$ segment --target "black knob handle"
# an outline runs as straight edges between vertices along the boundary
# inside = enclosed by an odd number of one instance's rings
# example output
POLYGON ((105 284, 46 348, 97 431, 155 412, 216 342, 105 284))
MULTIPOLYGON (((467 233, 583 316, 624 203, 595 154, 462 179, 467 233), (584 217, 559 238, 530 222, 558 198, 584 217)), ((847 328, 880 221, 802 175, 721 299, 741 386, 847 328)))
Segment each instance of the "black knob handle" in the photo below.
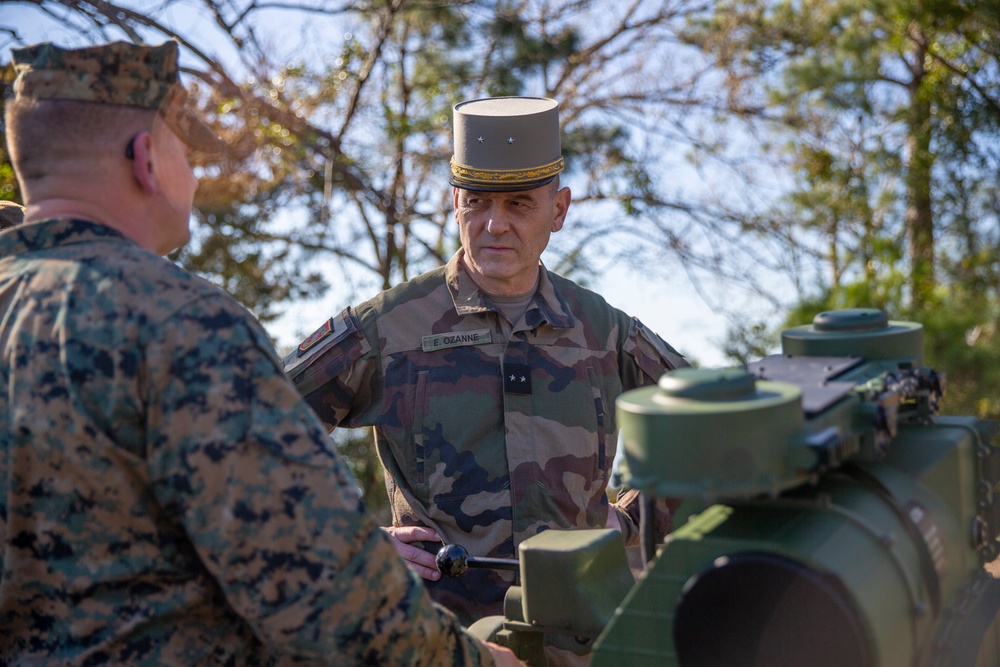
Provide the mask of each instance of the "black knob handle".
POLYGON ((468 551, 460 545, 443 545, 436 554, 436 565, 439 571, 446 576, 457 577, 465 573, 470 567, 506 570, 519 570, 519 562, 515 559, 488 558, 472 557, 468 555, 468 551))

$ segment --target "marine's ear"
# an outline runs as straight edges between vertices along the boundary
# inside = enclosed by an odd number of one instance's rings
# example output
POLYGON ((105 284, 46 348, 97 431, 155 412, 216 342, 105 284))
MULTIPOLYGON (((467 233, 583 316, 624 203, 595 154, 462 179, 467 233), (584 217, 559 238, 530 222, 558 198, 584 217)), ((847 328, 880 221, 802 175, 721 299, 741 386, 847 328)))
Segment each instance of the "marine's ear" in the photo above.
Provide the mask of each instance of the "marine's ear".
POLYGON ((132 175, 136 182, 143 191, 150 195, 155 194, 158 187, 154 169, 154 157, 155 149, 152 134, 146 130, 136 135, 130 143, 132 166, 132 175))

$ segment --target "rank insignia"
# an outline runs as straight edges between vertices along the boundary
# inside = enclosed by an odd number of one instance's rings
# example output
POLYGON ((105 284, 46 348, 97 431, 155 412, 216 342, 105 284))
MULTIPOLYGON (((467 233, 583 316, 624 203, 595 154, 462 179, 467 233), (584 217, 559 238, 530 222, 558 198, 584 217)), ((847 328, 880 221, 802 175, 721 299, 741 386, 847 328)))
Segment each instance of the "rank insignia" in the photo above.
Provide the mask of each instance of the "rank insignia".
POLYGON ((334 329, 333 324, 333 318, 331 318, 326 322, 322 326, 309 336, 299 345, 298 349, 300 355, 309 349, 332 333, 334 329))
POLYGON ((506 393, 527 395, 531 395, 531 370, 529 366, 521 364, 504 364, 504 390, 506 393))

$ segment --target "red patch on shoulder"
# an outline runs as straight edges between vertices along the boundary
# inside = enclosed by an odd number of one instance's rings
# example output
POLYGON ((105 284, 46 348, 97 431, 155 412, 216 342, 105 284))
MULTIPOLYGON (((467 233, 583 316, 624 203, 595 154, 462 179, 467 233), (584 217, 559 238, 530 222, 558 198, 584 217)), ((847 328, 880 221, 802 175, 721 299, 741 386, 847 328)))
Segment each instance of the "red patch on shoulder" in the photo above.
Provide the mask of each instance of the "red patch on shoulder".
POLYGON ((333 319, 331 318, 326 322, 316 331, 305 339, 299 346, 298 349, 300 352, 304 352, 329 335, 333 332, 333 319))

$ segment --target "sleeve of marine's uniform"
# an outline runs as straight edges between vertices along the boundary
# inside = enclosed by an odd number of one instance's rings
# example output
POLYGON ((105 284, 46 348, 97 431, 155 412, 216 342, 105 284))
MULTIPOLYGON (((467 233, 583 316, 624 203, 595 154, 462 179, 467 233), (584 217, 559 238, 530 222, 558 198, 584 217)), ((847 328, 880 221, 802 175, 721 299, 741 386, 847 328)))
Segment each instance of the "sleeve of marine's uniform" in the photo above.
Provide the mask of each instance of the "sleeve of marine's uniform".
POLYGON ((377 372, 375 356, 371 354, 372 348, 365 336, 358 317, 352 308, 348 308, 325 322, 283 360, 284 370, 298 391, 319 417, 329 432, 339 424, 351 413, 353 406, 371 407, 373 387, 377 372))
MULTIPOLYGON (((636 317, 631 319, 620 357, 622 386, 626 390, 655 383, 666 371, 689 366, 687 360, 672 347, 647 328, 636 317)), ((640 520, 641 502, 638 492, 626 490, 611 507, 617 513, 623 536, 627 545, 634 546, 640 543, 640 520)), ((675 499, 657 498, 654 523, 658 541, 671 530, 673 513, 680 502, 675 499)))
POLYGON ((148 407, 147 457, 156 497, 168 515, 182 522, 201 559, 234 610, 247 621, 261 641, 278 653, 332 665, 492 665, 486 646, 466 634, 452 614, 434 604, 416 576, 405 565, 360 500, 356 484, 320 424, 287 379, 262 329, 238 305, 222 297, 202 299, 174 316, 147 347, 144 396, 148 407))

